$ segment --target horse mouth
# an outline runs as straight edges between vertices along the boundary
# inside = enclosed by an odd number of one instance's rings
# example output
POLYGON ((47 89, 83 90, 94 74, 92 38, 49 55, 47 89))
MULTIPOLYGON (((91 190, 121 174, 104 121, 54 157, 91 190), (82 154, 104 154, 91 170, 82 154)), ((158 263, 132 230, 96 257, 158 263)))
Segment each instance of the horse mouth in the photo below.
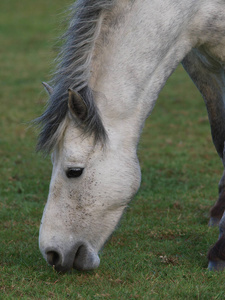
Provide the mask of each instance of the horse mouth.
POLYGON ((84 244, 82 244, 77 247, 75 252, 73 251, 68 252, 70 253, 65 254, 61 251, 54 248, 55 249, 49 249, 45 252, 46 254, 46 261, 52 266, 53 266, 56 271, 59 272, 65 273, 69 271, 73 268, 79 271, 89 271, 98 268, 100 261, 98 254, 90 247, 84 244))

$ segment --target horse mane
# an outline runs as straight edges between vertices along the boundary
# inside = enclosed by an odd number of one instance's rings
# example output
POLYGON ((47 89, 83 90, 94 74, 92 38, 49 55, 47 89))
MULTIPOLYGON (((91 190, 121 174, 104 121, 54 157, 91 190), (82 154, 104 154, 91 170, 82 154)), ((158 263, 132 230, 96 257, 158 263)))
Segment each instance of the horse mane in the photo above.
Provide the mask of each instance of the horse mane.
POLYGON ((93 94, 88 85, 88 81, 90 77, 90 66, 95 42, 101 28, 101 17, 103 12, 109 10, 114 6, 115 0, 79 0, 70 7, 71 14, 71 18, 68 30, 62 37, 63 45, 57 59, 57 66, 53 78, 50 83, 53 87, 53 92, 50 97, 45 112, 34 121, 40 128, 40 132, 37 147, 38 150, 48 153, 57 145, 61 138, 66 127, 67 122, 68 102, 68 88, 72 89, 78 92, 83 98, 88 109, 88 117, 82 125, 82 129, 85 135, 89 135, 94 134, 95 142, 100 141, 104 143, 106 139, 107 135, 103 125, 97 108, 95 104, 93 94))

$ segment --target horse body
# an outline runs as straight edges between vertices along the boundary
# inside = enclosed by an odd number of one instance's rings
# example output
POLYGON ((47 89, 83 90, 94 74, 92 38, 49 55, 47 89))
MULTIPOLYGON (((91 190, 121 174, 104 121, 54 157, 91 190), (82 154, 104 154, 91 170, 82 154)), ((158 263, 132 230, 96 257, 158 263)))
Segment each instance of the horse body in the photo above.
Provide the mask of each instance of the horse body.
MULTIPOLYGON (((98 253, 117 225, 127 204, 139 188, 141 176, 136 150, 142 128, 146 119, 151 112, 160 91, 168 78, 182 60, 185 68, 203 95, 208 110, 214 144, 219 154, 223 158, 225 131, 224 121, 225 117, 223 96, 224 80, 223 62, 225 61, 225 39, 223 32, 225 21, 225 1, 154 1, 142 0, 110 1, 102 0, 93 5, 90 0, 80 1, 76 4, 78 8, 83 5, 83 9, 78 10, 76 17, 87 15, 77 23, 71 22, 69 32, 76 31, 78 38, 85 20, 91 34, 79 44, 85 46, 84 55, 73 58, 63 55, 61 66, 56 76, 48 108, 39 121, 43 124, 50 115, 52 121, 47 124, 42 132, 40 148, 44 148, 51 132, 51 143, 53 166, 52 176, 47 204, 44 212, 40 229, 40 249, 47 261, 59 270, 66 271, 72 267, 83 270, 96 268, 99 264, 98 253), (82 67, 74 66, 74 59, 82 63, 84 76, 81 81, 82 67), (93 23, 87 17, 91 10, 94 17, 93 23), (79 76, 75 77, 73 68, 78 69, 79 76), (60 104, 62 119, 58 122, 59 112, 60 104), (81 83, 76 86, 76 80, 81 83), (55 115, 51 112, 55 110, 55 115)), ((216 220, 222 217, 223 196, 219 202, 219 214, 212 215, 212 219, 216 220)), ((68 33, 67 44, 73 49, 71 37, 68 33)), ((221 182, 222 195, 224 189, 221 182)))

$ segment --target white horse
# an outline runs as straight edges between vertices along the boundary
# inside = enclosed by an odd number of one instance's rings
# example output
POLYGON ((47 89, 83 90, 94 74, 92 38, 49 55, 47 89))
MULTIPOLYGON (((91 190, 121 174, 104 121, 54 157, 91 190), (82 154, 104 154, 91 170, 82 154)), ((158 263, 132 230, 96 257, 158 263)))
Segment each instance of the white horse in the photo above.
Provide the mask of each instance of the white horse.
MULTIPOLYGON (((115 229, 129 201, 139 189, 141 174, 136 149, 145 120, 151 113, 158 95, 168 78, 177 66, 181 62, 203 96, 207 107, 213 140, 218 153, 225 165, 225 161, 223 153, 225 137, 225 115, 224 96, 225 82, 224 73, 225 51, 225 0, 79 0, 71 7, 72 17, 59 58, 57 69, 51 85, 44 83, 50 97, 47 109, 37 121, 41 126, 38 149, 48 153, 52 152, 53 169, 48 199, 41 222, 39 244, 44 258, 59 271, 67 271, 73 267, 80 270, 90 270, 98 267, 100 262, 98 252, 115 229)), ((220 239, 209 253, 209 268, 217 270, 225 268, 225 214, 222 218, 225 206, 225 174, 220 181, 220 194, 219 199, 211 212, 211 224, 220 222, 220 239)))

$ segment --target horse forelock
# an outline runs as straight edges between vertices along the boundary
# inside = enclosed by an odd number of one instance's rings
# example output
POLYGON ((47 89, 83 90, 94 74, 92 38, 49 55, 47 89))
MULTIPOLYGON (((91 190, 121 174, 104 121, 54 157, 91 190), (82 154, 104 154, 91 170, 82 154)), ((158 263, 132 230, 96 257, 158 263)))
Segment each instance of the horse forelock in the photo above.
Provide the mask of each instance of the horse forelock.
POLYGON ((57 66, 54 76, 50 83, 53 87, 53 92, 48 102, 46 109, 42 115, 34 121, 41 127, 37 149, 47 153, 51 152, 59 141, 66 127, 66 118, 68 111, 68 88, 72 89, 80 93, 86 103, 88 110, 88 116, 82 127, 84 134, 89 135, 94 134, 96 143, 98 141, 105 143, 107 136, 97 108, 95 104, 93 94, 88 85, 90 74, 90 68, 93 51, 96 39, 100 30, 101 24, 101 17, 103 12, 112 9, 116 0, 79 0, 70 8, 71 14, 71 19, 69 27, 67 31, 62 37, 63 45, 59 54, 56 60, 57 66))

